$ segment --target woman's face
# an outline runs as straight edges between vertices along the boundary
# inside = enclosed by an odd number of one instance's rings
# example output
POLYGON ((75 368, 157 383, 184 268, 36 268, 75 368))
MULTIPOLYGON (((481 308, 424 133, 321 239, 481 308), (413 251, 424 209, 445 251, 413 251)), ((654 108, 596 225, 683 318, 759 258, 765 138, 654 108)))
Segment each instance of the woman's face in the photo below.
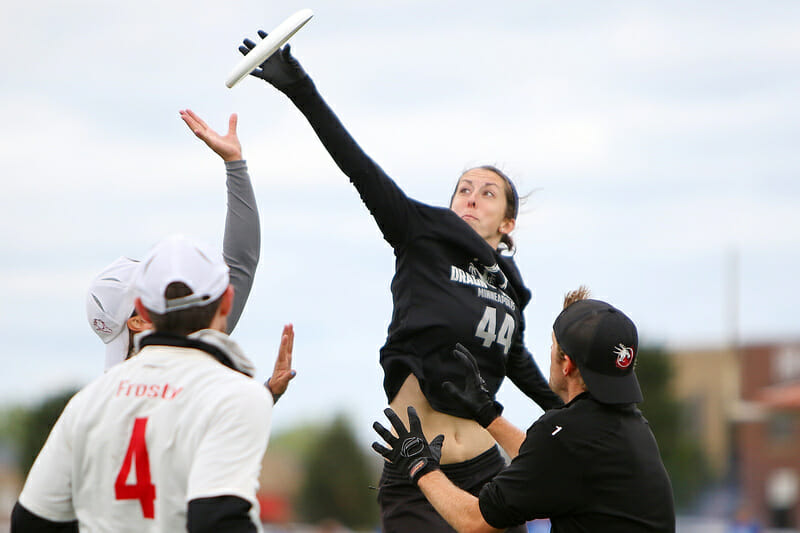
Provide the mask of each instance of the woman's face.
POLYGON ((450 207, 455 213, 469 224, 475 231, 495 248, 499 245, 502 235, 513 230, 515 221, 505 217, 507 205, 505 190, 506 184, 504 179, 492 171, 480 168, 476 168, 468 171, 461 176, 457 185, 450 207))

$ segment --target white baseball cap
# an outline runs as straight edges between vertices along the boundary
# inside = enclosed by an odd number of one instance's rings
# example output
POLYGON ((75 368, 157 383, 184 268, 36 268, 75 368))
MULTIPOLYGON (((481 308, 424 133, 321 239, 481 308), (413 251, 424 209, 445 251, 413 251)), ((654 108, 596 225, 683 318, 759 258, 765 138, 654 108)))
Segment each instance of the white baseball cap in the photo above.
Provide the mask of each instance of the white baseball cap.
POLYGON ((92 280, 86 298, 87 319, 92 329, 106 345, 105 364, 106 370, 118 363, 124 361, 127 355, 129 339, 127 321, 134 312, 134 296, 131 290, 141 262, 125 257, 120 257, 108 266, 92 280))
POLYGON ((134 296, 140 298, 145 308, 159 314, 163 314, 191 307, 207 305, 221 296, 229 286, 229 268, 220 252, 211 247, 180 235, 173 235, 164 239, 154 246, 142 262, 140 270, 134 284, 134 296), (181 282, 187 285, 192 292, 189 296, 171 299, 165 298, 165 291, 168 285, 174 282, 181 282))

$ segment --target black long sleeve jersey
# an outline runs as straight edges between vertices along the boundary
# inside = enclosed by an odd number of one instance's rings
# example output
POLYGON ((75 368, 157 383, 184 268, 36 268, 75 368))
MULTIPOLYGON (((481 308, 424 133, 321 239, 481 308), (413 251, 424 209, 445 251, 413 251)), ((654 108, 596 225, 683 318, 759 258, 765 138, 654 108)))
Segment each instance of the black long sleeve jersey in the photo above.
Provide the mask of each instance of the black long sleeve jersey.
POLYGON ((451 352, 459 341, 474 354, 490 392, 494 396, 506 375, 529 397, 545 410, 563 404, 551 390, 532 357, 523 345, 524 309, 531 297, 513 260, 498 253, 464 221, 449 209, 429 206, 409 198, 396 184, 357 144, 319 94, 310 78, 306 77, 284 91, 307 119, 335 162, 355 187, 396 256, 396 272, 391 284, 394 308, 386 343, 380 350, 380 362, 385 372, 384 389, 390 403, 410 372, 415 375, 427 400, 436 411, 469 419, 469 413, 449 399, 440 387, 443 381, 450 380, 458 385, 464 383, 465 375, 451 352))
POLYGON ((552 410, 541 416, 529 429, 517 455, 508 466, 482 488, 479 497, 480 512, 492 527, 503 529, 537 518, 550 518, 553 533, 566 533, 592 531, 613 532, 675 532, 675 515, 672 487, 655 439, 647 421, 634 404, 608 405, 596 401, 587 391, 573 398, 564 408, 552 410))

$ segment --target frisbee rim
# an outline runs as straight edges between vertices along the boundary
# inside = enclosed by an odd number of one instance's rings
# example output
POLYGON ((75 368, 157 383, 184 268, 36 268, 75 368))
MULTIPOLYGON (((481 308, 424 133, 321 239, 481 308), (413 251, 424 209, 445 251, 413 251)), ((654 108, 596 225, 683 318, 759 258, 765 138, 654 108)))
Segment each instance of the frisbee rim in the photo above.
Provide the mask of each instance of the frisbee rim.
POLYGON ((313 17, 313 12, 309 9, 303 9, 294 13, 285 19, 277 26, 246 55, 238 62, 228 76, 225 84, 228 88, 232 88, 236 85, 258 66, 265 61, 282 46, 313 17))

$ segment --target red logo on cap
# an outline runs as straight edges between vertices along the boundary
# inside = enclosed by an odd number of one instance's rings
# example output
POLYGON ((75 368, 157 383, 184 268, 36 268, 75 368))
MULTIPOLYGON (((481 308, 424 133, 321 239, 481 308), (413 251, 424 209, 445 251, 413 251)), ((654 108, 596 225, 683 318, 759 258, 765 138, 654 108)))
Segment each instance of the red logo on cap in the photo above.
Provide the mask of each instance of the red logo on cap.
POLYGON ((632 362, 634 357, 634 353, 633 349, 624 345, 621 343, 615 347, 614 352, 617 356, 616 361, 616 366, 621 369, 628 368, 632 362))
POLYGON ((107 326, 101 319, 94 319, 93 322, 93 326, 98 332, 107 334, 112 333, 112 329, 107 326))

